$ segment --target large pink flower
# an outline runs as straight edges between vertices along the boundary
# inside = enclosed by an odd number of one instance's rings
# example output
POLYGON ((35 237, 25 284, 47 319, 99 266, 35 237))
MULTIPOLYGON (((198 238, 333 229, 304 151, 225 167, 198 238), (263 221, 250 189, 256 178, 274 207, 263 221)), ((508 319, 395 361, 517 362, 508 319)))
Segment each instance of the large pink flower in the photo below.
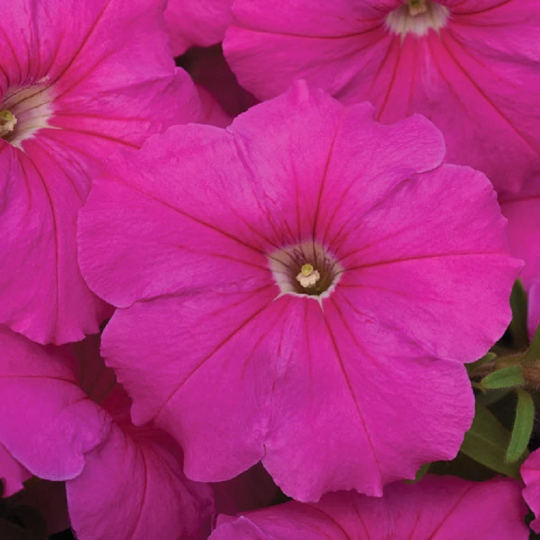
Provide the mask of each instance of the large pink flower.
POLYGON ((226 28, 232 20, 231 7, 233 0, 169 0, 165 16, 171 46, 174 56, 181 55, 193 46, 201 46, 206 47, 217 44, 223 40, 226 28))
POLYGON ((89 285, 102 297, 119 308, 104 332, 102 352, 134 400, 132 415, 136 425, 154 419, 180 441, 186 451, 186 474, 193 479, 217 481, 232 477, 260 460, 285 492, 301 500, 316 500, 324 491, 353 488, 380 496, 384 483, 414 475, 421 462, 454 457, 472 418, 472 393, 462 363, 479 358, 502 335, 510 319, 508 296, 520 265, 508 256, 504 221, 493 190, 485 176, 471 169, 441 164, 446 150, 439 130, 419 115, 388 127, 377 123, 369 103, 347 108, 322 92, 310 93, 302 83, 283 96, 256 106, 237 118, 227 130, 206 126, 177 127, 149 140, 142 150, 112 163, 102 179, 97 180, 79 220, 80 264, 89 285))
POLYGON ((516 191, 523 182, 540 171, 540 108, 536 89, 540 88, 540 3, 536 0, 318 0, 289 0, 285 6, 281 0, 236 0, 232 9, 236 18, 224 42, 225 53, 241 84, 260 98, 274 97, 287 88, 294 79, 303 78, 313 85, 323 88, 347 104, 368 100, 376 106, 378 119, 390 124, 415 112, 429 117, 443 132, 448 146, 448 161, 472 166, 485 172, 500 191, 516 191))
POLYGON ((427 477, 416 485, 395 484, 386 489, 384 499, 375 499, 352 493, 338 493, 326 495, 319 504, 304 504, 293 502, 248 514, 235 519, 223 517, 209 540, 353 540, 387 540, 528 540, 529 532, 524 522, 526 508, 520 497, 520 485, 513 480, 497 479, 480 483, 475 483, 449 477, 427 477))
MULTIPOLYGON (((46 349, 7 329, 0 327, 0 396, 0 441, 14 457, 32 473, 41 478, 58 481, 65 480, 71 524, 80 540, 147 540, 151 538, 183 539, 194 538, 212 510, 212 496, 209 486, 188 481, 182 473, 181 449, 169 436, 155 428, 135 428, 129 420, 129 401, 121 387, 115 384, 114 375, 100 363, 97 354, 82 354, 78 364, 63 350, 51 348, 46 349)), ((82 343, 81 347, 87 348, 93 344, 82 343)))
POLYGON ((506 198, 501 201, 501 206, 503 213, 508 220, 508 228, 511 252, 516 256, 525 260, 526 264, 520 277, 528 294, 528 306, 529 310, 528 317, 529 334, 532 336, 540 324, 540 176, 527 185, 523 191, 515 196, 506 198))
POLYGON ((175 68, 168 47, 162 12, 164 0, 88 0, 82 3, 77 0, 18 0, 4 3, 0 22, 3 45, 0 49, 0 188, 2 204, 0 212, 0 321, 40 343, 75 341, 99 330, 99 324, 109 311, 106 305, 92 294, 81 277, 77 263, 75 228, 77 213, 87 196, 92 179, 103 160, 120 148, 138 148, 146 138, 174 124, 198 118, 198 97, 187 74, 175 68))

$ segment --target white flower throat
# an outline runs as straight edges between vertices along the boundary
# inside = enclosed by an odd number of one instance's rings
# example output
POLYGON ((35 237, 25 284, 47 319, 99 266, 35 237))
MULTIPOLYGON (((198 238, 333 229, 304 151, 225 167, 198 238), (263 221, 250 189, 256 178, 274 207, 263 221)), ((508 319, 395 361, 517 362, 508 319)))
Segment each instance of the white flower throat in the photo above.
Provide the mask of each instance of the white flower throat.
POLYGON ((403 39, 407 34, 411 34, 420 37, 428 34, 431 29, 438 33, 447 23, 449 18, 449 12, 447 8, 434 1, 428 0, 409 0, 392 12, 386 18, 386 23, 391 32, 401 35, 403 39))

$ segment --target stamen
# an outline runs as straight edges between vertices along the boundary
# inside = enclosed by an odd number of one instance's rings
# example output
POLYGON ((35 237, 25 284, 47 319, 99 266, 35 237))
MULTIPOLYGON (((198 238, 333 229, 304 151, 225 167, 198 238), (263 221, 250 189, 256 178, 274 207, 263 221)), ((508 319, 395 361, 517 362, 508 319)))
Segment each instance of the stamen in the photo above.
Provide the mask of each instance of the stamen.
POLYGON ((0 137, 4 137, 13 131, 17 123, 17 119, 8 109, 0 111, 0 137))
POLYGON ((305 288, 309 288, 314 287, 321 277, 319 272, 310 264, 306 262, 301 268, 301 272, 295 277, 301 286, 305 288))

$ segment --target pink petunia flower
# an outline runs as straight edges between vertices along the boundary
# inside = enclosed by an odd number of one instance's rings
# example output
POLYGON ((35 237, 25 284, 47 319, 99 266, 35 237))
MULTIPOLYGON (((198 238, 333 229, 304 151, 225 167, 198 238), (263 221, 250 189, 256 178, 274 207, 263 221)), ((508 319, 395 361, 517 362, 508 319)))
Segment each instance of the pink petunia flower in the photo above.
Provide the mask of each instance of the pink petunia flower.
POLYGON ((501 202, 501 208, 508 221, 508 231, 511 251, 515 256, 524 260, 526 264, 520 277, 528 294, 528 321, 529 333, 531 338, 540 324, 540 176, 533 181, 529 183, 522 192, 512 197, 504 198, 501 202))
POLYGON ((499 191, 518 191, 522 183, 540 172, 540 108, 536 89, 540 88, 540 3, 536 0, 356 0, 290 0, 284 4, 281 0, 235 0, 233 7, 235 20, 224 41, 225 54, 242 85, 262 99, 276 96, 299 78, 324 89, 347 104, 368 100, 376 106, 378 120, 390 124, 414 113, 424 114, 442 130, 448 144, 448 161, 472 166, 486 173, 499 191))
POLYGON ((497 479, 479 483, 468 482, 457 478, 428 476, 416 485, 394 484, 386 489, 384 499, 375 499, 352 493, 336 493, 327 495, 317 504, 304 504, 293 502, 259 511, 235 518, 222 517, 209 540, 296 540, 300 539, 319 540, 373 539, 416 540, 528 540, 529 532, 524 522, 526 508, 520 496, 520 485, 513 480, 497 479))
POLYGON ((166 24, 173 56, 183 55, 192 46, 207 47, 220 43, 224 37, 226 29, 232 20, 231 6, 234 0, 169 0, 165 16, 166 24))
POLYGON ((383 485, 397 479, 413 477, 421 463, 454 457, 473 416, 473 395, 462 363, 481 357, 502 334, 510 320, 509 293, 521 265, 508 256, 505 225, 492 187, 484 175, 468 168, 442 164, 446 150, 440 132, 424 117, 414 116, 390 127, 375 122, 373 108, 365 103, 348 109, 321 91, 313 93, 300 83, 285 95, 252 108, 225 130, 200 125, 172 128, 162 136, 152 138, 136 155, 116 160, 96 183, 79 219, 80 265, 90 287, 103 298, 119 308, 103 335, 102 354, 133 398, 132 416, 137 426, 154 419, 185 447, 185 472, 191 479, 215 481, 231 478, 260 460, 286 494, 303 501, 317 500, 324 491, 353 488, 372 495, 381 495, 383 485))
POLYGON ((87 334, 99 332, 99 324, 111 310, 88 289, 78 270, 75 231, 77 214, 88 194, 92 178, 104 160, 120 148, 138 148, 146 138, 169 127, 198 117, 198 99, 192 83, 186 73, 175 68, 167 42, 162 11, 165 0, 18 0, 4 3, 0 24, 3 45, 0 49, 0 187, 2 204, 0 212, 0 322, 40 343, 63 343, 82 339, 87 334))
POLYGON ((207 522, 213 504, 210 486, 189 482, 182 473, 181 448, 167 435, 154 427, 135 428, 129 420, 129 400, 121 387, 115 384, 114 375, 99 361, 97 340, 79 345, 86 349, 78 365, 64 350, 42 347, 5 328, 0 328, 0 393, 2 397, 0 404, 0 441, 17 461, 38 477, 56 481, 66 481, 67 500, 71 524, 80 540, 147 540, 151 538, 184 539, 199 538, 198 529, 207 522))

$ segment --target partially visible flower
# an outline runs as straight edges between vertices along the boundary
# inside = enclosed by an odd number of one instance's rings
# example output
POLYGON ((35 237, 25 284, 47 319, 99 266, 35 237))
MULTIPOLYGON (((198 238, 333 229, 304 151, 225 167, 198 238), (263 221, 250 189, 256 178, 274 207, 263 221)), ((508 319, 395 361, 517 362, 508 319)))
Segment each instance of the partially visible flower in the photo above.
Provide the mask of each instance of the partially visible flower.
MULTIPOLYGON (((114 376, 91 350, 83 354, 81 363, 75 363, 65 350, 50 348, 46 349, 3 327, 0 331, 0 393, 2 397, 0 404, 0 440, 14 457, 36 476, 50 480, 65 481, 69 513, 72 527, 80 540, 147 540, 151 538, 184 539, 198 538, 199 528, 206 523, 213 506, 210 486, 188 482, 182 471, 182 455, 179 446, 166 434, 155 428, 135 428, 129 420, 129 400, 121 387, 115 384, 114 376)), ((97 353, 97 344, 84 342, 80 347, 93 347, 97 353)))
POLYGON ((231 7, 233 0, 169 0, 167 9, 165 13, 165 18, 172 51, 174 56, 182 55, 190 48, 194 46, 207 47, 220 43, 224 37, 226 28, 232 20, 231 7))
POLYGON ((533 451, 521 467, 521 475, 526 487, 523 491, 523 496, 528 505, 534 513, 537 518, 531 522, 530 526, 535 532, 540 533, 540 450, 533 451))
POLYGON ((499 191, 517 191, 523 183, 540 172, 540 111, 537 90, 540 86, 540 2, 533 0, 290 0, 235 0, 233 7, 235 19, 224 41, 225 54, 241 84, 261 99, 274 97, 286 89, 294 80, 305 79, 314 87, 320 87, 347 104, 369 101, 375 105, 378 119, 385 123, 395 122, 413 113, 424 114, 443 131, 448 147, 448 161, 471 166, 487 174, 499 191))
POLYGON ((92 180, 104 160, 121 148, 137 148, 149 137, 172 125, 197 119, 199 114, 198 97, 188 75, 174 66, 164 28, 163 11, 165 0, 18 0, 3 3, 0 24, 2 43, 0 50, 0 258, 0 322, 38 342, 59 344, 83 339, 86 334, 97 333, 101 322, 112 311, 89 290, 79 272, 76 249, 76 221, 78 211, 86 199, 92 180))
POLYGON ((484 175, 468 168, 442 164, 446 152, 440 132, 425 118, 416 115, 391 127, 377 123, 369 103, 347 108, 323 93, 299 84, 282 97, 252 107, 225 130, 199 125, 179 126, 149 140, 138 153, 117 159, 93 185, 92 193, 79 218, 80 265, 89 284, 103 299, 119 307, 103 334, 102 353, 134 400, 132 416, 137 426, 152 420, 175 436, 185 450, 185 473, 194 480, 218 481, 233 477, 260 461, 287 494, 302 500, 317 500, 326 490, 353 489, 380 496, 384 484, 414 475, 422 463, 455 456, 473 416, 473 395, 463 364, 481 357, 504 332, 511 318, 508 297, 521 265, 508 254, 505 225, 492 186, 484 175))
POLYGON ((416 485, 394 484, 386 489, 383 499, 375 499, 352 493, 336 493, 327 495, 318 504, 304 504, 293 502, 244 515, 237 518, 222 517, 209 540, 347 540, 351 539, 438 540, 528 540, 529 532, 524 522, 526 508, 521 499, 519 483, 508 479, 497 479, 479 483, 474 483, 451 477, 433 477, 425 478, 416 485))
POLYGON ((529 333, 531 338, 540 324, 540 176, 527 184, 522 192, 512 197, 506 197, 501 200, 502 212, 508 220, 508 231, 511 251, 515 256, 524 260, 526 264, 520 277, 528 294, 528 321, 529 333))
POLYGON ((207 48, 193 48, 177 60, 177 64, 186 69, 196 83, 202 105, 203 118, 200 122, 221 127, 227 127, 235 117, 244 112, 249 108, 257 103, 256 98, 239 85, 235 76, 230 69, 223 55, 221 45, 207 48))

